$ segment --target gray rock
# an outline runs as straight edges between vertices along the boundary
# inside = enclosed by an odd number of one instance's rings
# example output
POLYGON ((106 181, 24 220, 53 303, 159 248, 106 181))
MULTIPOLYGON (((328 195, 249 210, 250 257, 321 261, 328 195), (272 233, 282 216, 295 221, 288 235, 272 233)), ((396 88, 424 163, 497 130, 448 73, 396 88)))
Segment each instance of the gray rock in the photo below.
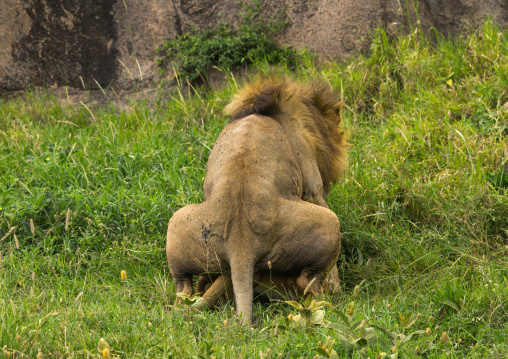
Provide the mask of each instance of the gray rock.
MULTIPOLYGON (((140 87, 151 85, 157 73, 153 49, 167 39, 174 38, 194 25, 200 28, 210 28, 220 21, 236 22, 239 9, 236 0, 65 0, 3 0, 0 12, 0 91, 20 90, 32 85, 84 87, 92 89, 111 85, 120 89, 129 89, 135 84, 140 87)), ((263 9, 264 16, 271 16, 285 7, 290 23, 287 29, 276 36, 278 42, 299 47, 305 47, 323 57, 341 58, 369 48, 368 37, 376 27, 384 26, 389 32, 397 31, 419 21, 422 31, 426 32, 433 27, 443 34, 456 34, 468 26, 477 26, 488 14, 502 26, 508 24, 508 2, 498 0, 433 0, 415 1, 419 17, 415 16, 415 8, 405 8, 407 2, 398 0, 274 0, 266 3, 263 9)))
POLYGON ((28 84, 41 85, 68 85, 73 87, 107 85, 115 79, 115 71, 117 64, 117 32, 113 9, 114 1, 74 0, 63 1, 53 0, 4 0, 0 14, 0 90, 14 90, 26 87, 28 84))

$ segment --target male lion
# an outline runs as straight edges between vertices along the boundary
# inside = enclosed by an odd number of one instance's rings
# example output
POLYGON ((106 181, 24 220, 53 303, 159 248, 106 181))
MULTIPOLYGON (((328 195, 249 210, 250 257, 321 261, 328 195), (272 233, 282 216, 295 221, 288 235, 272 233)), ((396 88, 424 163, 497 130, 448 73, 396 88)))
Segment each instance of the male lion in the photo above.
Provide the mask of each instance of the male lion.
POLYGON ((193 292, 192 275, 230 273, 238 315, 246 323, 251 323, 254 275, 259 272, 268 272, 296 279, 297 291, 302 292, 311 283, 310 290, 320 292, 324 278, 336 262, 340 249, 339 221, 334 213, 327 208, 325 197, 331 183, 336 182, 346 167, 346 142, 344 133, 340 128, 340 111, 342 104, 329 90, 316 84, 306 85, 286 79, 271 78, 258 80, 242 89, 224 110, 232 119, 219 136, 209 158, 204 185, 204 202, 182 208, 169 220, 166 249, 169 265, 178 290, 190 296, 193 292))

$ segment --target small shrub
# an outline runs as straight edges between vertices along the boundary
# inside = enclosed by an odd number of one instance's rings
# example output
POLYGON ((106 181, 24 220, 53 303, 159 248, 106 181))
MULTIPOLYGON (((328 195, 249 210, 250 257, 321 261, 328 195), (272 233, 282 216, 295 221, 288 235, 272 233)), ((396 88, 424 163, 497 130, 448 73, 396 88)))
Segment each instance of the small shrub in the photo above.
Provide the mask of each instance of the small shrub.
MULTIPOLYGON (((242 11, 239 15, 240 19, 237 27, 232 27, 228 22, 222 22, 210 29, 203 31, 193 27, 190 32, 185 33, 174 39, 166 41, 159 50, 163 58, 169 59, 172 63, 177 76, 182 80, 194 83, 201 83, 206 82, 208 72, 210 68, 215 67, 227 70, 239 68, 264 59, 271 64, 281 64, 291 68, 295 66, 300 55, 295 49, 285 46, 281 48, 270 37, 287 26, 287 22, 282 11, 271 19, 265 19, 260 13, 262 5, 260 1, 254 1, 240 5, 242 11)), ((164 60, 159 60, 160 68, 164 71, 164 60)))

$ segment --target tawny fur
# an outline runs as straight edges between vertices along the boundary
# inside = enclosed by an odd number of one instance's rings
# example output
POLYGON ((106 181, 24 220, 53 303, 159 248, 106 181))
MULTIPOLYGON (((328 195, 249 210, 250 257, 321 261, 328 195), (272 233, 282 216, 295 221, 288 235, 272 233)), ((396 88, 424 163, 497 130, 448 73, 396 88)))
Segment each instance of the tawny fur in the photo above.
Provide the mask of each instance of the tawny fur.
MULTIPOLYGON (((336 262, 340 249, 340 234, 338 218, 327 206, 326 196, 331 184, 337 181, 344 171, 347 160, 346 151, 347 145, 340 117, 341 101, 329 90, 315 83, 310 85, 272 77, 258 80, 247 86, 237 94, 224 111, 233 119, 223 130, 210 154, 204 185, 204 202, 183 208, 175 213, 169 222, 166 249, 169 265, 179 291, 189 295, 193 293, 192 279, 194 275, 231 273, 218 279, 212 286, 218 287, 229 281, 234 294, 238 314, 244 322, 250 323, 252 318, 252 298, 256 292, 254 278, 267 278, 266 273, 273 273, 280 287, 289 287, 288 282, 300 293, 307 287, 316 294, 322 291, 326 276, 332 268, 338 281, 336 262)), ((214 297, 221 290, 204 293, 214 297)))
POLYGON ((240 90, 225 108, 224 113, 229 116, 233 121, 251 114, 257 114, 273 118, 286 128, 289 122, 297 123, 299 129, 312 146, 317 159, 319 169, 325 188, 326 193, 329 189, 331 184, 336 183, 344 173, 347 167, 347 141, 345 132, 342 128, 340 113, 343 103, 333 91, 316 81, 310 84, 295 82, 287 78, 269 77, 260 77, 240 90))

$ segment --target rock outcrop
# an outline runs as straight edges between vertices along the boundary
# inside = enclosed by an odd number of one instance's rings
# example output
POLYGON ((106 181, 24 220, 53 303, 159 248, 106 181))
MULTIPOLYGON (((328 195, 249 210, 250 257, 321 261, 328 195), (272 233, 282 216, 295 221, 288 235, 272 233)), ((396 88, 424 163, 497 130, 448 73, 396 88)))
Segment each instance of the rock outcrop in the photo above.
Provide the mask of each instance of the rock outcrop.
MULTIPOLYGON (((203 28, 211 27, 219 21, 236 22, 239 9, 236 0, 66 0, 2 0, 0 12, 0 91, 20 90, 30 85, 63 86, 94 88, 111 86, 127 89, 135 83, 139 85, 152 84, 157 71, 154 59, 154 48, 168 38, 174 38, 194 25, 203 28)), ((299 47, 304 46, 324 57, 343 57, 368 48, 368 37, 376 27, 387 26, 395 22, 408 26, 418 20, 424 31, 433 27, 443 34, 455 34, 470 26, 476 26, 489 15, 501 26, 508 24, 508 2, 496 0, 413 0, 409 1, 391 0, 276 0, 268 2, 263 7, 264 16, 273 15, 276 11, 284 8, 290 23, 286 30, 278 35, 278 42, 299 47)))

